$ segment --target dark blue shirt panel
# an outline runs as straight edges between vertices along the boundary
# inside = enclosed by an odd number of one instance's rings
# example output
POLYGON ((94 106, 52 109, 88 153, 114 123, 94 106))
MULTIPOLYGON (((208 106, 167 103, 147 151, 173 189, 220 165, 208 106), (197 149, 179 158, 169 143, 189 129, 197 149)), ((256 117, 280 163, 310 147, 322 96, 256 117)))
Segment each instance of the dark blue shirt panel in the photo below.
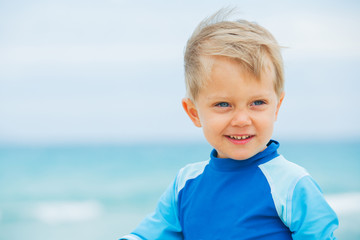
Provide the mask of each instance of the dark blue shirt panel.
MULTIPOLYGON (((184 187, 179 193, 179 217, 185 239, 207 240, 210 239, 275 239, 280 240, 287 239, 291 239, 291 233, 280 219, 276 211, 272 197, 270 187, 265 177, 256 164, 250 164, 242 166, 234 171, 216 168, 216 165, 210 163, 205 168, 204 172, 196 178, 187 181, 184 187)), ((227 160, 228 159, 224 159, 224 164, 227 160)))

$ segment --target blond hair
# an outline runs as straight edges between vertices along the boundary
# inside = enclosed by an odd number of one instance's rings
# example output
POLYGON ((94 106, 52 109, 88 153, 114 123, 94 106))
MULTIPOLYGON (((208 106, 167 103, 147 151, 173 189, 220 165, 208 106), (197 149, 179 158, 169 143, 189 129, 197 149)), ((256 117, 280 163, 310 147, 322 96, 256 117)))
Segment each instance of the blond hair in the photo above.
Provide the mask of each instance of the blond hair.
POLYGON ((195 101, 200 90, 208 80, 212 65, 211 56, 222 56, 231 58, 237 60, 241 65, 245 69, 259 79, 261 78, 261 73, 268 67, 273 68, 275 74, 274 85, 274 89, 278 97, 283 91, 284 86, 283 65, 280 47, 275 39, 269 31, 255 23, 244 20, 228 21, 224 20, 230 13, 225 10, 221 10, 210 17, 202 21, 195 30, 186 45, 184 60, 185 72, 185 78, 187 95, 191 100, 195 101), (269 59, 273 66, 269 66, 269 59))

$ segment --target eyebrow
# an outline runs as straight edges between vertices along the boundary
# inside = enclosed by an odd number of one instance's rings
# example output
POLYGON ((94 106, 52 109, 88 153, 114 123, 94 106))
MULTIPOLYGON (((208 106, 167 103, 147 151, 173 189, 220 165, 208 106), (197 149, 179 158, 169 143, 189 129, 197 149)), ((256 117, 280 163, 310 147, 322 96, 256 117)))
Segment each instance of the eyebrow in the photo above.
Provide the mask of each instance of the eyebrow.
MULTIPOLYGON (((230 97, 219 95, 211 95, 206 97, 207 100, 228 100, 232 98, 230 97)), ((256 99, 258 98, 260 99, 265 98, 269 98, 271 94, 269 93, 265 93, 263 94, 262 94, 251 96, 252 99, 256 99)))
POLYGON ((262 98, 268 98, 272 95, 269 93, 265 93, 267 94, 255 95, 251 97, 255 99, 257 98, 261 99, 262 98))
POLYGON ((231 98, 229 97, 218 95, 213 95, 211 96, 207 96, 206 99, 209 100, 228 100, 231 98))

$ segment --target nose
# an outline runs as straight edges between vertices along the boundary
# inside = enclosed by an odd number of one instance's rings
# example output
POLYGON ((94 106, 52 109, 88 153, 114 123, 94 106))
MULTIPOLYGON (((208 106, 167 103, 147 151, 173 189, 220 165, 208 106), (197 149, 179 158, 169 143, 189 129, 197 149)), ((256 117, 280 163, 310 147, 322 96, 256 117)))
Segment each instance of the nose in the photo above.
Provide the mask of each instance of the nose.
POLYGON ((240 127, 244 127, 250 125, 251 125, 251 118, 249 112, 245 110, 239 110, 235 112, 234 113, 234 114, 231 121, 231 125, 233 126, 240 127))

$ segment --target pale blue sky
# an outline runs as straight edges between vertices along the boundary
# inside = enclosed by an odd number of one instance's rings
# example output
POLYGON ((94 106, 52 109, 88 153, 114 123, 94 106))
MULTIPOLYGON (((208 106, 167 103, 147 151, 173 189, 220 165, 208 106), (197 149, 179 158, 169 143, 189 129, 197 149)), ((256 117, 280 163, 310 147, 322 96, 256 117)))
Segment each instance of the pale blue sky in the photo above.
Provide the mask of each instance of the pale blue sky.
POLYGON ((132 1, 120 0, 86 1, 81 0, 53 1, 38 0, 26 1, 14 0, 0 3, 0 143, 67 143, 147 141, 180 141, 202 139, 201 130, 194 128, 181 108, 181 99, 185 93, 183 81, 183 51, 186 41, 200 20, 224 6, 238 6, 239 17, 255 21, 269 29, 283 46, 288 47, 283 50, 286 78, 286 98, 276 126, 275 137, 285 139, 333 139, 360 138, 360 107, 355 104, 359 102, 360 76, 359 70, 360 62, 360 3, 356 1, 268 1, 264 0, 230 1, 132 1))

